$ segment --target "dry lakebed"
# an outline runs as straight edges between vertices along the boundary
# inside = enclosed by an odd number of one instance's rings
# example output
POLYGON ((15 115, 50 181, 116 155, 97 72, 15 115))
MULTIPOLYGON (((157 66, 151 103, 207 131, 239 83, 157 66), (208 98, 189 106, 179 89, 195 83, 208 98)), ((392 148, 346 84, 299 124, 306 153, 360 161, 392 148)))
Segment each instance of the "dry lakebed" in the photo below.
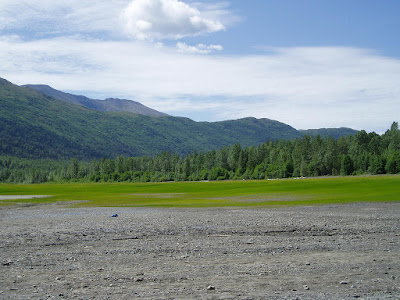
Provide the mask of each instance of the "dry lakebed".
POLYGON ((0 206, 0 299, 248 299, 400 299, 400 203, 389 203, 362 203, 334 205, 257 208, 71 208, 62 203, 25 206, 0 206), (116 213, 119 217, 109 217, 116 213))

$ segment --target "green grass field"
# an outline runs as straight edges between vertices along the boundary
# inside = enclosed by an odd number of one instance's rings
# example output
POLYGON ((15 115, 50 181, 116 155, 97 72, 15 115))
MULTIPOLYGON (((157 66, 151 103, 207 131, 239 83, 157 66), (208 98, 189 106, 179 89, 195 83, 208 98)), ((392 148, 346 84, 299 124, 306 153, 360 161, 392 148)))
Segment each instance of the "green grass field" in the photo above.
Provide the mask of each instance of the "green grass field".
POLYGON ((373 176, 310 178, 302 179, 238 181, 149 183, 87 183, 65 184, 44 184, 26 185, 0 184, 0 195, 52 195, 48 198, 28 199, 0 200, 1 206, 25 203, 47 203, 63 201, 80 201, 72 205, 76 207, 89 206, 117 207, 126 206, 149 207, 256 207, 288 205, 315 205, 335 203, 364 202, 387 202, 400 201, 400 174, 390 176, 373 176))

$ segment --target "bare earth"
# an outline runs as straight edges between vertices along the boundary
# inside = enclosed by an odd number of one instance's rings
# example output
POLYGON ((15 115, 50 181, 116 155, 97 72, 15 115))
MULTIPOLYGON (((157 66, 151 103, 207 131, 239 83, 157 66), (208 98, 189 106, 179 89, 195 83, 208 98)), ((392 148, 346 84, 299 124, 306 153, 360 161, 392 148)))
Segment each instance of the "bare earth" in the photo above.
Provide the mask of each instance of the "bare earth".
POLYGON ((134 298, 163 299, 375 299, 400 299, 400 203, 362 203, 362 204, 256 209, 156 209, 134 208, 93 208, 75 209, 57 205, 46 205, 26 207, 0 208, 0 299, 130 299, 134 298), (109 216, 115 213, 120 215, 114 219, 109 216))

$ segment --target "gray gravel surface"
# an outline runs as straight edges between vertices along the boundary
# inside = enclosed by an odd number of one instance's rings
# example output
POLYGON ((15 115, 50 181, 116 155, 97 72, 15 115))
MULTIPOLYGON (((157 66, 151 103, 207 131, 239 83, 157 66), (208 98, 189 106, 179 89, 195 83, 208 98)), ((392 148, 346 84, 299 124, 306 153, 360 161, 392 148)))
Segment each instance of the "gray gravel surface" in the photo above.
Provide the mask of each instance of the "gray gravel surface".
POLYGON ((156 209, 134 208, 68 208, 61 205, 47 205, 27 207, 0 207, 0 299, 130 299, 134 298, 155 299, 377 299, 400 299, 400 203, 364 203, 360 204, 252 209, 156 209), (118 217, 110 218, 116 212, 118 217))

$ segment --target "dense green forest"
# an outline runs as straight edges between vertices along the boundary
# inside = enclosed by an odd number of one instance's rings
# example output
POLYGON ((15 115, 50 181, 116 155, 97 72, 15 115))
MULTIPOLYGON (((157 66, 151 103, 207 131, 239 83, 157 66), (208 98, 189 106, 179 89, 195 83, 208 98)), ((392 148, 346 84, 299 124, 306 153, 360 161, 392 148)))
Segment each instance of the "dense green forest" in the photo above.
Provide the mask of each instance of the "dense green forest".
POLYGON ((167 152, 154 156, 130 157, 119 156, 113 159, 96 159, 89 161, 79 160, 75 158, 68 160, 34 160, 5 156, 0 157, 0 182, 19 183, 64 182, 70 181, 115 182, 125 181, 134 182, 183 181, 243 179, 286 178, 304 176, 376 174, 393 174, 400 173, 400 132, 398 123, 394 122, 389 130, 383 135, 379 135, 374 132, 359 131, 355 136, 342 137, 335 139, 330 136, 305 136, 291 140, 283 140, 268 141, 261 145, 242 148, 239 144, 205 152, 193 152, 185 156, 167 152))

